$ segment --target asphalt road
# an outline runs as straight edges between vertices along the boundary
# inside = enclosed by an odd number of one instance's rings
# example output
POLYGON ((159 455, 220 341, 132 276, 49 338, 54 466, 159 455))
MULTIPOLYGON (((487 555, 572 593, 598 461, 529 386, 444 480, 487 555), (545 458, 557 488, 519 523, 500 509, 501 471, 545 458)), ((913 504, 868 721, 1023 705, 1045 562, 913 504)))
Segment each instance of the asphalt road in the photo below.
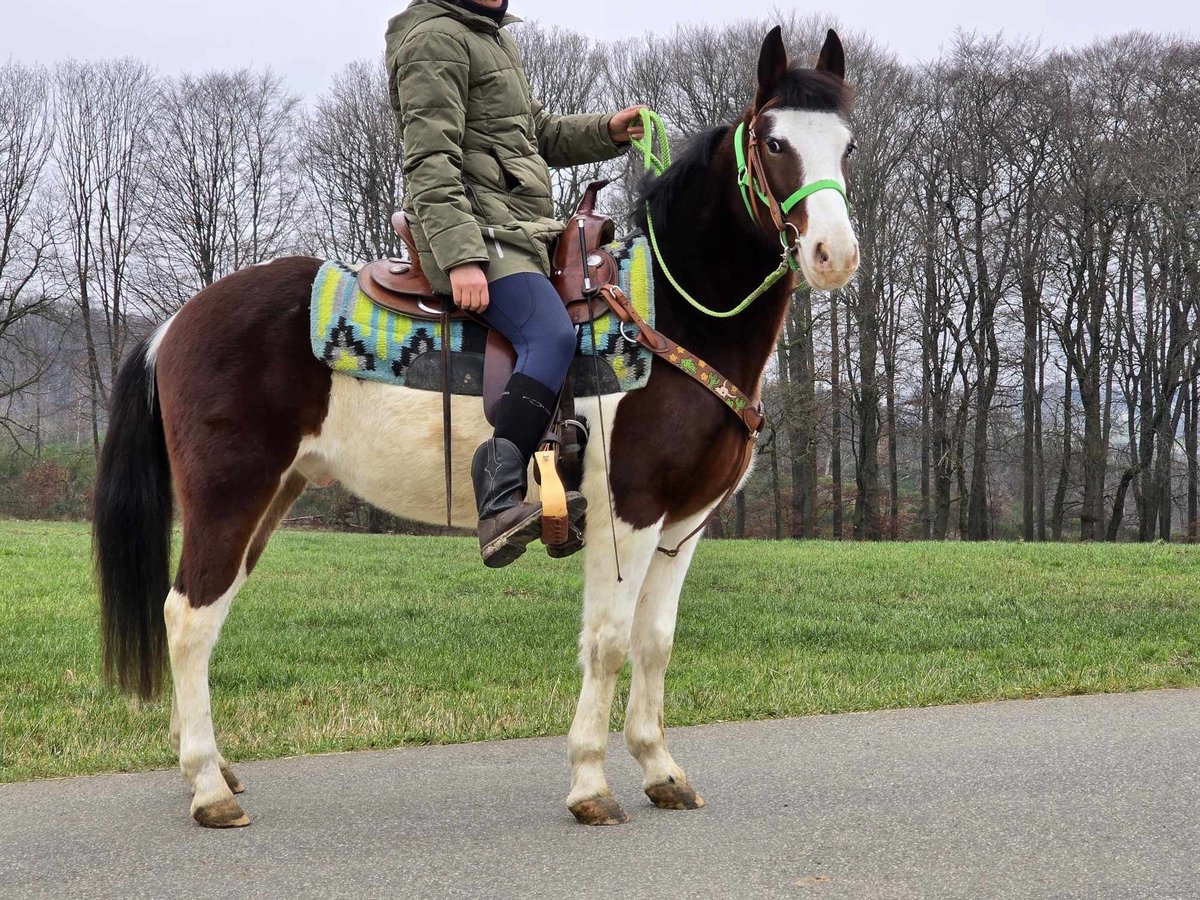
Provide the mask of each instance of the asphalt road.
POLYGON ((0 897, 354 897, 642 897, 949 898, 1200 898, 1200 689, 857 714, 671 730, 673 752, 709 803, 693 812, 658 811, 641 795, 639 773, 615 736, 609 781, 634 820, 624 827, 578 827, 563 805, 567 780, 564 738, 330 755, 238 765, 249 791, 240 798, 254 822, 250 828, 224 832, 202 830, 187 817, 188 796, 177 772, 92 777, 0 786, 0 897))

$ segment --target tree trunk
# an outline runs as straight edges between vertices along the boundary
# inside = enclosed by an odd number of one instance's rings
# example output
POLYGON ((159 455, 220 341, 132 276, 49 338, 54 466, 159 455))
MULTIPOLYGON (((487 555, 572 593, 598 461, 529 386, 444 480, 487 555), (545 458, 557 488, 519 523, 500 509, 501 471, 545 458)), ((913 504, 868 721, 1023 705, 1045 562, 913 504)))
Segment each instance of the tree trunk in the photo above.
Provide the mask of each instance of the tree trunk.
POLYGON ((1053 540, 1061 542, 1063 534, 1066 493, 1070 475, 1072 423, 1072 372, 1069 365, 1066 370, 1063 403, 1063 435, 1060 472, 1053 505, 1051 528, 1053 540))
POLYGON ((888 537, 893 541, 899 539, 899 523, 898 446, 895 382, 895 366, 889 364, 887 374, 886 397, 886 407, 888 439, 889 512, 888 517, 888 537))
POLYGON ((1037 395, 1038 324, 1039 298, 1031 297, 1028 290, 1023 297, 1024 344, 1022 350, 1022 419, 1023 425, 1022 448, 1022 532, 1024 540, 1031 542, 1035 539, 1035 490, 1036 486, 1035 455, 1035 442, 1037 395))
POLYGON ((1106 541, 1115 542, 1119 535, 1120 527, 1124 517, 1125 501, 1128 489, 1137 473, 1137 469, 1131 466, 1126 468, 1117 487, 1111 514, 1105 535, 1106 541))
POLYGON ((813 538, 816 532, 817 458, 817 429, 818 425, 812 321, 811 291, 805 288, 795 295, 785 331, 788 345, 786 365, 789 390, 787 434, 791 455, 791 537, 796 538, 813 538))
POLYGON ((1200 458, 1198 458, 1198 429, 1197 424, 1200 419, 1200 394, 1197 390, 1197 381, 1194 374, 1184 385, 1187 393, 1186 408, 1187 413, 1185 427, 1185 449, 1187 460, 1187 543, 1196 543, 1198 535, 1198 515, 1200 515, 1200 458))
POLYGON ((842 465, 841 454, 842 432, 840 368, 840 346, 838 313, 839 301, 837 291, 830 293, 831 358, 830 362, 832 417, 830 462, 832 487, 832 538, 839 541, 843 536, 842 481, 842 465))
POLYGON ((1042 354, 1042 322, 1038 321, 1038 383, 1034 416, 1037 506, 1037 539, 1042 542, 1046 542, 1047 534, 1046 505, 1046 476, 1044 447, 1043 406, 1045 395, 1045 359, 1042 354))
POLYGON ((783 521, 778 452, 778 434, 774 433, 771 440, 772 448, 772 476, 774 523, 774 536, 776 540, 783 540, 783 521))
MULTIPOLYGON (((854 526, 855 538, 878 541, 881 537, 879 502, 878 446, 879 440, 879 393, 877 375, 877 365, 879 334, 878 304, 875 290, 870 278, 860 279, 855 307, 859 343, 858 354, 859 361, 858 424, 859 435, 855 472, 857 491, 855 503, 854 526)), ((870 259, 861 265, 866 272, 871 271, 870 259)))

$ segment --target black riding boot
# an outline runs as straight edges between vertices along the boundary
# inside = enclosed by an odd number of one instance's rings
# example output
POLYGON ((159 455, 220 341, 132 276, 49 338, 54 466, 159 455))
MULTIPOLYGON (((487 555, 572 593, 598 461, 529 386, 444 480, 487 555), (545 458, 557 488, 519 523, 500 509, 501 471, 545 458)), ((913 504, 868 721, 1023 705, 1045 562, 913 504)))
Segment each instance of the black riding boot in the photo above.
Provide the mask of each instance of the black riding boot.
MULTIPOLYGON (((510 378, 498 410, 495 437, 478 448, 473 461, 472 472, 480 520, 478 529, 481 551, 485 564, 494 568, 503 567, 519 557, 529 543, 540 537, 542 504, 525 502, 529 462, 545 431, 557 399, 556 395, 538 381, 519 373, 510 378)), ((572 539, 580 536, 587 502, 580 493, 569 492, 567 496, 572 539)), ((582 546, 582 540, 572 540, 573 549, 556 555, 567 555, 582 546)))
POLYGON ((527 485, 527 460, 516 445, 504 438, 494 438, 479 446, 473 459, 472 472, 479 516, 478 533, 482 557, 487 567, 498 568, 508 565, 524 552, 526 545, 540 536, 541 503, 524 502, 527 485))

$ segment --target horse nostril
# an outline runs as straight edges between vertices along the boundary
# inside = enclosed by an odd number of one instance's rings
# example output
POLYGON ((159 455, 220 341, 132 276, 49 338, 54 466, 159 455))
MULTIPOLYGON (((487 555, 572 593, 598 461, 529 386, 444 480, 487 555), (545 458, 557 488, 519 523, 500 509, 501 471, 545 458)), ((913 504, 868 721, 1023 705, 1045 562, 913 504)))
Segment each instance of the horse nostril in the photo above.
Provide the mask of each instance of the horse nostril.
POLYGON ((815 248, 814 254, 817 262, 820 266, 828 263, 830 258, 825 245, 821 242, 818 242, 815 248))

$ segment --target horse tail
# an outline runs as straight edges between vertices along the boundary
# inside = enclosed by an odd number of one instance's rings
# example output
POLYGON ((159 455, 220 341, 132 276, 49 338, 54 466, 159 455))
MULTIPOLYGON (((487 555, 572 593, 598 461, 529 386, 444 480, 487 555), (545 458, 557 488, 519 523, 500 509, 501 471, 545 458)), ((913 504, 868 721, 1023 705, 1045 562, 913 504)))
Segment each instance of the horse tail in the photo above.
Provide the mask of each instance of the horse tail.
POLYGON ((98 464, 93 521, 93 549, 95 573, 100 595, 104 669, 107 678, 124 692, 149 698, 158 692, 166 656, 166 633, 163 605, 169 590, 171 536, 173 507, 171 475, 161 412, 155 389, 155 353, 162 328, 154 337, 139 344, 121 365, 112 389, 109 426, 98 464))

